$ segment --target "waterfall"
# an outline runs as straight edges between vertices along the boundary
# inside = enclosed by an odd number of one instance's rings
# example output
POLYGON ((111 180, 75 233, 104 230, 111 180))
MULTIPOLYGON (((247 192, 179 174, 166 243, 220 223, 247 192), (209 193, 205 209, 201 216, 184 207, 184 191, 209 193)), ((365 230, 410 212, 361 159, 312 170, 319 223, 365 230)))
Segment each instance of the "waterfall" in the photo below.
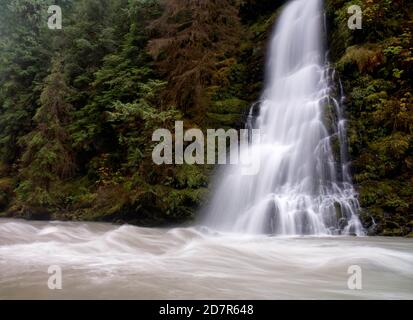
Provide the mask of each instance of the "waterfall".
POLYGON ((260 169, 257 175, 244 175, 240 165, 225 168, 217 185, 213 196, 207 208, 203 223, 211 228, 228 232, 261 233, 280 235, 331 235, 350 234, 363 235, 363 229, 358 217, 359 204, 348 170, 346 151, 346 128, 340 100, 333 99, 331 73, 325 58, 323 20, 323 0, 295 0, 287 4, 280 17, 273 33, 269 49, 266 70, 266 85, 261 97, 257 112, 252 107, 247 126, 261 129, 261 141, 250 145, 250 155, 254 161, 259 161, 260 169))

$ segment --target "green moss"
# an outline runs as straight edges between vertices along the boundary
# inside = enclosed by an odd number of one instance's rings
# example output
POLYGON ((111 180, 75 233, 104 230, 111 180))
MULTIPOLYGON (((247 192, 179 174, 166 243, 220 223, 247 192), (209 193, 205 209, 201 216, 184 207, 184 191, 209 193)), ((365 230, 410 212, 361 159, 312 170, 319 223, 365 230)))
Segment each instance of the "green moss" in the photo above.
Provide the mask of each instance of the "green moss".
POLYGON ((381 65, 384 61, 384 56, 381 47, 377 45, 373 44, 366 44, 362 46, 359 45, 353 46, 347 48, 345 53, 342 57, 337 64, 337 69, 342 72, 349 69, 354 65, 357 67, 358 72, 362 73, 366 71, 371 72, 381 65))
POLYGON ((191 165, 182 165, 177 168, 174 176, 174 180, 173 185, 177 188, 202 188, 208 186, 208 177, 203 170, 199 166, 191 165))
POLYGON ((256 39, 266 40, 267 37, 269 32, 272 28, 274 24, 282 9, 282 7, 279 8, 269 16, 264 16, 261 18, 250 27, 250 30, 256 39))
POLYGON ((246 101, 236 98, 232 98, 220 101, 215 101, 212 105, 210 109, 211 114, 212 113, 221 114, 244 114, 247 109, 249 105, 246 101))
POLYGON ((213 127, 221 128, 224 127, 224 128, 229 127, 233 128, 237 126, 242 124, 242 118, 240 114, 224 114, 207 112, 207 117, 209 121, 213 127))
POLYGON ((403 230, 399 228, 395 228, 397 229, 385 229, 382 233, 383 236, 394 237, 399 237, 404 235, 403 232, 403 230))
POLYGON ((413 121, 413 101, 411 97, 412 87, 406 73, 412 72, 412 54, 411 49, 412 35, 409 31, 411 5, 382 0, 374 1, 339 1, 327 0, 327 13, 330 29, 329 42, 333 60, 340 75, 347 98, 346 105, 349 121, 349 136, 350 154, 353 161, 354 180, 359 191, 361 204, 363 208, 361 218, 368 228, 374 219, 376 223, 372 234, 379 234, 391 236, 408 235, 412 230, 411 220, 413 209, 412 161, 413 145, 412 127, 413 121), (363 11, 363 29, 351 31, 347 27, 348 14, 347 9, 350 4, 360 4, 363 11))

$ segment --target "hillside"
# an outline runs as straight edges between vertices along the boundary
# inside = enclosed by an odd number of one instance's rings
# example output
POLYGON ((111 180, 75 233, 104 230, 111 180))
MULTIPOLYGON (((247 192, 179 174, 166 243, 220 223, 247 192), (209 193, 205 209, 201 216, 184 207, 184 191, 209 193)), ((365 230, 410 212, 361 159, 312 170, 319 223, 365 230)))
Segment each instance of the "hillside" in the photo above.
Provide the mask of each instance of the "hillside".
MULTIPOLYGON (((0 18, 0 209, 2 216, 41 219, 104 221, 152 226, 191 221, 207 198, 213 166, 173 165, 156 166, 152 160, 152 134, 155 128, 173 129, 175 120, 183 120, 186 129, 193 128, 242 128, 251 105, 259 98, 263 85, 268 38, 284 1, 264 0, 162 0, 1 0, 0 18), (63 30, 49 30, 47 7, 52 4, 61 5, 63 17, 63 30)), ((359 193, 363 223, 371 235, 405 236, 411 234, 413 225, 413 173, 412 20, 412 3, 401 0, 326 0, 329 59, 343 85, 354 183, 359 193), (360 4, 363 10, 363 29, 351 31, 347 26, 349 4, 360 4)))

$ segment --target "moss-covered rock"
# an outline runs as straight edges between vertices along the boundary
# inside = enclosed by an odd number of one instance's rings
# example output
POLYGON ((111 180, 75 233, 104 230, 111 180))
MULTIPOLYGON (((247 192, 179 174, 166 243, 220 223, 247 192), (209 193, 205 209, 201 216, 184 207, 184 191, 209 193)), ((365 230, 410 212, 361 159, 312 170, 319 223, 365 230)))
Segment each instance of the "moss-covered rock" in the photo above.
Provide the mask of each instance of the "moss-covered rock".
POLYGON ((240 115, 244 114, 246 110, 247 110, 249 105, 247 101, 242 100, 238 98, 231 98, 225 100, 217 101, 213 102, 212 107, 211 105, 210 111, 211 113, 224 114, 236 114, 240 115))
POLYGON ((361 216, 364 224, 371 234, 379 234, 389 236, 403 236, 412 232, 413 194, 412 158, 413 150, 413 105, 411 79, 407 74, 411 74, 413 60, 411 48, 412 36, 410 29, 412 24, 412 4, 405 1, 366 0, 350 1, 339 1, 327 0, 327 11, 331 57, 340 75, 347 98, 346 102, 347 116, 349 120, 349 136, 350 154, 353 161, 353 174, 363 210, 361 216), (347 8, 352 4, 359 4, 363 12, 363 30, 350 30, 347 26, 348 15, 347 8))
POLYGON ((13 197, 14 181, 12 178, 7 177, 5 178, 0 178, 0 212, 6 210, 8 207, 13 197))

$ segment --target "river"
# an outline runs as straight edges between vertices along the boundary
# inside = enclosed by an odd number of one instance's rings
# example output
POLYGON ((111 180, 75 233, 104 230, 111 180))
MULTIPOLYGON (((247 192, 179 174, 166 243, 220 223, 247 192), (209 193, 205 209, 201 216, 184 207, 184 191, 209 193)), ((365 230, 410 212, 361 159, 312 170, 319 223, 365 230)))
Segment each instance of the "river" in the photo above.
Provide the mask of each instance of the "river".
POLYGON ((400 238, 362 237, 279 237, 217 233, 205 228, 148 229, 125 225, 121 226, 100 223, 48 222, 29 222, 20 220, 0 219, 0 299, 232 299, 413 299, 413 240, 400 238), (62 290, 50 290, 48 286, 48 268, 53 265, 62 269, 62 290), (354 265, 361 266, 362 290, 350 290, 348 286, 348 268, 354 265))

